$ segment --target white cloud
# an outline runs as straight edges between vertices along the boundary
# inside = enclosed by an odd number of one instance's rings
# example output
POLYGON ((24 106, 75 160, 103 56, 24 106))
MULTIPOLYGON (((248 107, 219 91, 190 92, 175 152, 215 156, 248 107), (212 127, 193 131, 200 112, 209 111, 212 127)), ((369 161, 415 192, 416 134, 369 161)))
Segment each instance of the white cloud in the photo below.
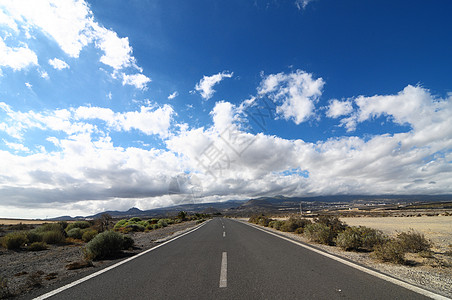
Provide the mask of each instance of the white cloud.
POLYGON ((61 70, 66 68, 70 68, 68 64, 64 61, 57 58, 53 58, 55 59, 49 59, 48 62, 54 69, 61 70))
POLYGON ((344 115, 349 115, 353 110, 352 102, 350 101, 340 101, 336 99, 329 100, 329 104, 327 108, 328 109, 326 113, 327 117, 332 118, 337 118, 344 115))
POLYGON ((83 120, 98 119, 106 122, 108 127, 117 131, 128 131, 135 129, 140 131, 148 135, 154 134, 163 137, 169 136, 169 130, 174 112, 171 106, 165 105, 154 110, 149 107, 142 106, 140 111, 133 111, 121 113, 116 113, 107 108, 93 107, 80 107, 74 110, 74 117, 78 120, 83 120))
POLYGON ((92 15, 87 4, 83 1, 78 1, 64 0, 58 1, 36 0, 21 1, 9 0, 2 3, 8 14, 19 24, 37 27, 57 42, 63 51, 72 57, 78 57, 81 50, 93 40, 93 31, 92 27, 94 23, 92 15))
POLYGON ((233 72, 229 73, 225 71, 222 72, 211 76, 203 76, 203 78, 196 84, 195 89, 195 90, 199 92, 202 97, 207 100, 211 98, 215 92, 213 88, 213 86, 217 84, 223 80, 225 78, 230 78, 233 76, 233 72))
POLYGON ((25 152, 27 153, 30 152, 29 148, 28 148, 21 144, 12 142, 9 142, 4 139, 3 140, 3 141, 7 147, 16 151, 25 152))
POLYGON ((96 42, 96 44, 100 49, 104 51, 104 55, 100 59, 101 62, 117 70, 127 67, 136 65, 135 59, 132 55, 132 48, 129 44, 128 38, 119 38, 116 32, 111 31, 99 26, 96 23, 95 29, 95 33, 99 39, 96 42))
POLYGON ((130 85, 134 86, 138 89, 145 90, 147 87, 147 82, 148 84, 151 80, 151 79, 142 74, 137 74, 129 75, 122 73, 123 82, 121 83, 124 85, 130 85))
POLYGON ((171 93, 168 97, 169 100, 171 100, 177 97, 179 94, 176 90, 175 92, 171 93))
POLYGON ((38 59, 36 54, 25 45, 20 47, 9 47, 5 44, 4 40, 0 36, 0 67, 7 67, 11 68, 16 71, 26 68, 30 66, 38 65, 38 59))
POLYGON ((258 90, 259 97, 268 97, 278 104, 277 111, 285 120, 293 120, 297 125, 305 121, 314 115, 315 105, 322 93, 324 83, 323 78, 313 79, 313 75, 300 70, 296 70, 298 71, 288 74, 281 73, 269 75, 263 79, 258 90))
MULTIPOLYGON (((142 69, 137 64, 127 37, 119 37, 115 31, 106 28, 96 22, 92 12, 86 2, 82 0, 63 0, 59 1, 45 0, 24 0, 20 1, 6 0, 2 2, 2 8, 0 16, 0 22, 6 25, 16 32, 20 29, 24 30, 26 34, 30 35, 30 28, 41 30, 46 35, 54 40, 65 53, 71 57, 78 58, 82 49, 93 43, 103 53, 99 60, 104 64, 111 67, 114 75, 121 69, 132 67, 142 73, 142 69)), ((31 64, 37 64, 37 59, 35 54, 25 46, 20 48, 7 48, 0 40, 0 66, 8 66, 14 69, 20 69, 31 64)), ((123 84, 129 84, 141 89, 151 80, 142 74, 130 75, 124 75, 119 77, 123 80, 123 84)), ((68 66, 62 61, 55 59, 49 62, 53 67, 60 70, 68 66)))
POLYGON ((46 79, 46 80, 50 78, 47 72, 45 71, 41 71, 39 72, 41 77, 41 78, 46 79))
POLYGON ((215 106, 211 112, 212 118, 214 123, 214 127, 220 132, 224 130, 228 127, 231 126, 234 120, 235 110, 235 106, 229 102, 224 101, 220 101, 215 104, 215 106))
POLYGON ((25 86, 29 89, 32 89, 32 86, 29 82, 25 82, 25 86))

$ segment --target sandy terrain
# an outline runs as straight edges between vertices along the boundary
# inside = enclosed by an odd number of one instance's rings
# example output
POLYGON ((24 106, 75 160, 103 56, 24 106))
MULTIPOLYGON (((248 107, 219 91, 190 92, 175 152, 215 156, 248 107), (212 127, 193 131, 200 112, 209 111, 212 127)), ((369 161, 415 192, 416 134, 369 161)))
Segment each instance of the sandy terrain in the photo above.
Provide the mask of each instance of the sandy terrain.
POLYGON ((365 217, 341 218, 341 220, 351 226, 365 226, 378 229, 389 235, 397 234, 397 232, 408 231, 412 229, 421 233, 435 244, 435 248, 443 251, 448 249, 450 244, 452 244, 452 216, 424 216, 420 217, 365 217))
POLYGON ((56 221, 35 220, 17 219, 0 219, 0 225, 16 225, 22 223, 22 224, 31 225, 37 225, 45 223, 56 223, 56 221))

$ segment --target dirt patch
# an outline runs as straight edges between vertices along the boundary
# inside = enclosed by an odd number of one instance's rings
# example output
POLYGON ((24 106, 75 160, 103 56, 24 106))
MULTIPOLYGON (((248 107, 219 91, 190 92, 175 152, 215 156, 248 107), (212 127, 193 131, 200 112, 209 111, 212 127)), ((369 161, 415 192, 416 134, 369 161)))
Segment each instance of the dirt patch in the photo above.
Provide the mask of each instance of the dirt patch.
POLYGON ((2 286, 6 284, 6 288, 2 288, 1 292, 7 292, 19 298, 33 298, 26 293, 33 293, 33 297, 39 295, 36 290, 44 289, 63 281, 71 281, 83 275, 94 272, 113 264, 119 261, 125 257, 129 257, 158 245, 160 240, 171 236, 178 235, 193 228, 196 224, 196 221, 183 222, 185 223, 176 224, 156 230, 129 234, 134 240, 135 244, 134 248, 124 252, 124 257, 116 260, 95 261, 91 263, 84 261, 82 251, 85 244, 81 243, 74 243, 69 245, 59 246, 50 245, 48 250, 34 252, 26 251, 9 251, 0 247, 0 278, 2 286))
POLYGON ((365 226, 378 229, 389 235, 394 235, 399 232, 408 231, 412 229, 423 234, 434 243, 435 250, 442 251, 452 250, 449 246, 452 244, 452 216, 422 216, 420 217, 369 217, 347 218, 341 218, 341 220, 351 226, 365 226))
POLYGON ((1 219, 0 217, 0 225, 16 225, 20 224, 29 225, 38 225, 46 223, 57 223, 57 221, 53 221, 35 220, 17 219, 1 219))

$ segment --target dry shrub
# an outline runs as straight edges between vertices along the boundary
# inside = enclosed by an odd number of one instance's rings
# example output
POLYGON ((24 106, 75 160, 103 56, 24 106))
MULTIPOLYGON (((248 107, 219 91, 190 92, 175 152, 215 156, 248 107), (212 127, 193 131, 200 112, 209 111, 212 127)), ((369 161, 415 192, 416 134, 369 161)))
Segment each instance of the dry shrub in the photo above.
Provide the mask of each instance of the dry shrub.
POLYGON ((29 245, 28 244, 27 250, 32 251, 39 251, 46 250, 48 249, 48 245, 44 242, 35 242, 29 245))
POLYGON ((13 232, 8 234, 2 238, 2 246, 7 249, 10 250, 17 250, 21 248, 26 242, 27 244, 27 238, 25 234, 26 233, 18 232, 13 232))
POLYGON ((357 251, 362 250, 371 251, 375 246, 384 244, 387 239, 381 231, 363 226, 357 227, 348 227, 346 230, 339 233, 336 238, 336 245, 347 251, 357 251))
POLYGON ((332 245, 334 242, 334 233, 330 227, 324 224, 320 223, 315 223, 313 224, 309 224, 305 227, 304 231, 304 235, 310 240, 321 244, 332 245))
POLYGON ((373 253, 374 257, 381 261, 385 262, 389 262, 399 264, 405 264, 405 256, 406 252, 405 247, 401 244, 399 240, 395 239, 391 239, 385 243, 381 245, 377 245, 373 253))
POLYGON ((43 233, 42 234, 42 241, 48 244, 60 244, 64 243, 66 238, 64 234, 60 231, 47 231, 43 233))
POLYGON ((420 233, 413 230, 411 230, 407 232, 398 233, 397 238, 401 244, 407 252, 418 253, 424 251, 429 251, 431 247, 431 243, 426 239, 424 235, 420 233))

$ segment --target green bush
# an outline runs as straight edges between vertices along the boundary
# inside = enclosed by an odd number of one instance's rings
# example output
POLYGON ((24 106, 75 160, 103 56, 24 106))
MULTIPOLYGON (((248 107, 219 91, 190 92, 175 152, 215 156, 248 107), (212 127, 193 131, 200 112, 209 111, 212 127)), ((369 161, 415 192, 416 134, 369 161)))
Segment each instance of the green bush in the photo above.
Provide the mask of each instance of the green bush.
POLYGON ((330 227, 335 236, 336 235, 340 232, 344 231, 347 227, 346 223, 341 222, 337 216, 332 216, 322 215, 315 219, 315 223, 318 223, 323 224, 329 227, 330 227))
POLYGON ((43 233, 42 234, 42 241, 48 244, 61 244, 65 242, 65 235, 60 231, 47 231, 43 233))
POLYGON ((346 251, 354 250, 356 251, 360 249, 362 245, 362 241, 360 233, 357 227, 349 227, 344 231, 339 233, 336 238, 336 245, 346 251))
POLYGON ((27 237, 28 243, 41 242, 42 240, 42 234, 35 232, 37 231, 31 230, 26 233, 27 237))
POLYGON ((277 230, 280 230, 282 225, 284 224, 284 222, 279 220, 273 220, 275 221, 270 221, 269 223, 269 227, 271 227, 277 230))
POLYGON ((81 239, 82 237, 82 230, 80 228, 76 227, 74 228, 73 228, 67 231, 67 233, 68 237, 76 239, 81 239))
POLYGON ((319 243, 329 245, 333 245, 335 236, 334 233, 330 227, 324 224, 320 223, 312 223, 314 224, 309 224, 305 227, 304 231, 304 235, 310 240, 319 243))
POLYGON ((26 235, 22 232, 13 232, 8 234, 2 238, 2 243, 3 247, 9 250, 16 250, 21 248, 26 242, 27 244, 27 239, 26 235))
POLYGON ((256 216, 251 216, 248 222, 256 224, 263 226, 268 227, 270 222, 273 221, 273 220, 263 215, 254 215, 256 216))
POLYGON ((307 225, 312 223, 310 220, 302 218, 292 217, 287 220, 283 222, 280 228, 281 231, 289 232, 293 232, 297 230, 299 228, 303 229, 302 230, 301 233, 307 225))
POLYGON ((429 251, 431 247, 431 243, 426 239, 424 235, 420 233, 413 230, 407 232, 398 233, 397 238, 404 249, 408 252, 416 253, 424 251, 429 251))
POLYGON ((92 240, 98 233, 96 230, 91 230, 89 229, 84 232, 83 232, 82 236, 82 240, 85 242, 88 242, 92 240))
POLYGON ((60 223, 46 223, 40 226, 33 230, 37 233, 42 233, 52 231, 57 231, 64 232, 64 230, 60 223))
POLYGON ((70 223, 66 228, 66 232, 68 232, 73 229, 75 228, 84 229, 88 228, 92 225, 87 221, 75 221, 77 222, 70 223))
POLYGON ((127 236, 123 236, 123 248, 124 250, 132 248, 134 245, 134 241, 131 237, 127 236))
POLYGON ((157 224, 160 228, 165 227, 169 226, 168 225, 168 222, 167 224, 166 219, 159 219, 159 222, 158 220, 157 224))
POLYGON ((44 242, 35 242, 28 245, 27 250, 32 251, 38 251, 47 250, 48 248, 47 244, 44 242))
POLYGON ((141 232, 145 230, 145 227, 139 224, 129 224, 124 227, 123 226, 125 232, 129 232, 133 231, 136 232, 140 231, 141 232))
POLYGON ((88 259, 96 259, 113 258, 117 256, 122 250, 129 246, 130 241, 121 234, 113 231, 106 231, 99 234, 90 241, 85 247, 85 254, 88 259))
POLYGON ((336 238, 336 245, 347 251, 351 251, 352 250, 356 251, 361 250, 371 251, 376 245, 381 245, 386 242, 386 238, 381 231, 366 227, 362 226, 357 227, 348 227, 346 230, 339 233, 336 238))
POLYGON ((406 251, 403 245, 401 245, 400 241, 396 239, 390 239, 385 243, 381 245, 377 245, 374 250, 373 255, 378 259, 384 262, 389 262, 399 264, 405 263, 405 259, 404 259, 406 251))
POLYGON ((149 228, 150 223, 148 221, 144 221, 137 217, 135 217, 128 220, 124 219, 123 219, 119 221, 115 224, 114 229, 116 231, 120 231, 126 233, 133 231, 144 231, 146 228, 150 229, 149 228))

